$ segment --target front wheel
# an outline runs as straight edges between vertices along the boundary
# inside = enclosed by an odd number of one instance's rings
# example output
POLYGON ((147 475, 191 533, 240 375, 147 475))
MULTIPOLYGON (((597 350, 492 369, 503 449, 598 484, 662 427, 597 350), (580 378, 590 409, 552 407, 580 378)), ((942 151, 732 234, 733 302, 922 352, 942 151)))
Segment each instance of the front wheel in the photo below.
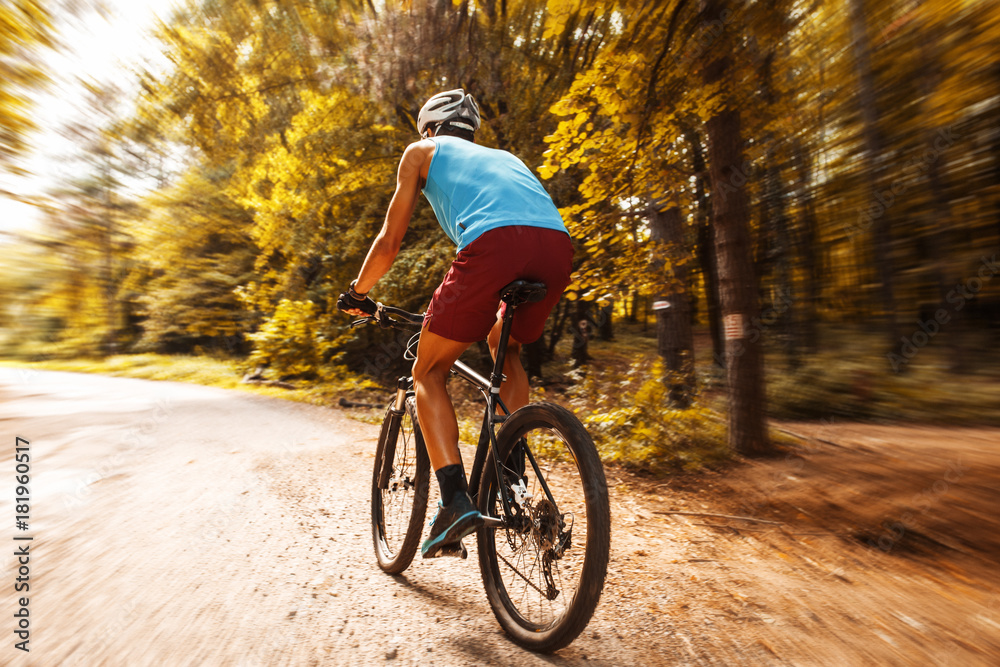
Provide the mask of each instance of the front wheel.
POLYGON ((610 545, 610 513, 605 475, 593 441, 579 420, 563 407, 541 402, 516 410, 497 431, 497 459, 503 462, 502 479, 498 482, 494 469, 489 463, 481 479, 478 498, 480 512, 488 516, 503 518, 500 493, 507 494, 512 513, 505 528, 481 528, 477 535, 478 555, 487 596, 497 621, 517 644, 538 652, 553 652, 571 643, 587 625, 599 601, 606 575, 610 545))
POLYGON ((380 568, 390 574, 399 574, 409 566, 415 554, 422 532, 429 492, 429 460, 416 417, 414 400, 411 395, 406 401, 402 414, 394 414, 391 403, 387 410, 377 445, 373 475, 371 511, 374 548, 380 568))

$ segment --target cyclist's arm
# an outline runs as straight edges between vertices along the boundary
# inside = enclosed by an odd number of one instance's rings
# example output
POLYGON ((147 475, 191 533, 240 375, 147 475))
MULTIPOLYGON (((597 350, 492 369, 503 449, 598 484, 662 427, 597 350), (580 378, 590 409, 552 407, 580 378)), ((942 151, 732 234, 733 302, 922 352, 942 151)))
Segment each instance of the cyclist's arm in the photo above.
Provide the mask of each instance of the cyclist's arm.
POLYGON ((434 143, 426 140, 413 143, 407 147, 399 164, 396 189, 389 206, 383 226, 370 248, 355 285, 355 290, 360 293, 367 293, 384 274, 388 271, 399 251, 400 245, 407 229, 424 181, 434 148, 434 143))

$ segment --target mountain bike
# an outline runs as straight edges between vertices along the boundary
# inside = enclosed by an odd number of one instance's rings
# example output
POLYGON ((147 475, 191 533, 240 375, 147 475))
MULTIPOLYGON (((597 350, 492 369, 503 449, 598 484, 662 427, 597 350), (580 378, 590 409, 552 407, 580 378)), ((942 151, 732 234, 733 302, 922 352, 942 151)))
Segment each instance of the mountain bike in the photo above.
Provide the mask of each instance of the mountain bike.
MULTIPOLYGON (((538 652, 553 652, 571 643, 587 625, 599 601, 606 575, 610 545, 610 514, 606 478, 594 444, 582 423, 567 409, 551 403, 531 403, 510 414, 499 395, 505 352, 516 307, 545 297, 545 284, 517 280, 501 290, 500 301, 505 304, 498 352, 489 380, 461 361, 456 361, 451 372, 479 389, 485 403, 482 427, 469 478, 469 493, 485 520, 476 534, 478 558, 487 598, 495 617, 515 643, 538 652)), ((377 446, 372 483, 372 532, 379 568, 390 574, 402 573, 411 563, 421 539, 429 493, 429 461, 417 418, 412 376, 398 378, 395 397, 386 410, 377 446)), ((378 303, 376 314, 356 321, 354 325, 371 322, 385 328, 413 331, 423 323, 423 316, 378 303)), ((414 360, 420 330, 415 331, 404 351, 404 359, 414 360)), ((464 545, 456 555, 468 556, 464 545)))

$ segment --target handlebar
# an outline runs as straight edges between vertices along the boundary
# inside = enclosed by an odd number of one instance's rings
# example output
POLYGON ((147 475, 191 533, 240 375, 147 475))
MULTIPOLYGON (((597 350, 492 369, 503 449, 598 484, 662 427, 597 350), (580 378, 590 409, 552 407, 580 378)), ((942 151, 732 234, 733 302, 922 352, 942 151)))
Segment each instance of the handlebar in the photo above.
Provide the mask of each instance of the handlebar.
POLYGON ((422 328, 424 317, 423 313, 412 313, 399 308, 385 305, 379 302, 375 314, 353 321, 351 327, 372 323, 378 324, 382 328, 390 328, 408 330, 412 330, 412 324, 422 328))

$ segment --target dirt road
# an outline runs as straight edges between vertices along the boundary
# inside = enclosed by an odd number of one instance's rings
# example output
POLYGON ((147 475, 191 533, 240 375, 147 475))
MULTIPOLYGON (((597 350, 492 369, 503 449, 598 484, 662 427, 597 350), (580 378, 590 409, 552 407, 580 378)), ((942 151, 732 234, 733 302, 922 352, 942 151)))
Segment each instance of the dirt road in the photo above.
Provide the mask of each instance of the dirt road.
MULTIPOLYGON (((404 576, 390 578, 375 567, 370 538, 368 496, 376 427, 346 418, 340 411, 204 387, 85 375, 0 369, 0 422, 5 443, 0 455, 0 515, 5 523, 2 573, 0 665, 171 665, 566 664, 643 665, 820 664, 995 664, 1000 653, 1000 593, 986 566, 936 567, 847 539, 805 517, 778 516, 781 525, 725 520, 701 515, 733 511, 732 487, 704 476, 704 488, 650 482, 612 471, 613 554, 605 595, 590 626, 574 644, 553 656, 534 656, 507 642, 493 618, 482 590, 474 550, 469 560, 416 560, 404 576), (30 530, 14 528, 15 435, 31 442, 30 530), (14 593, 18 565, 16 536, 30 536, 30 593, 14 593), (19 595, 29 596, 30 653, 16 649, 15 618, 19 595)), ((752 499, 754 466, 737 471, 752 499)), ((774 519, 774 505, 744 505, 774 519)))

